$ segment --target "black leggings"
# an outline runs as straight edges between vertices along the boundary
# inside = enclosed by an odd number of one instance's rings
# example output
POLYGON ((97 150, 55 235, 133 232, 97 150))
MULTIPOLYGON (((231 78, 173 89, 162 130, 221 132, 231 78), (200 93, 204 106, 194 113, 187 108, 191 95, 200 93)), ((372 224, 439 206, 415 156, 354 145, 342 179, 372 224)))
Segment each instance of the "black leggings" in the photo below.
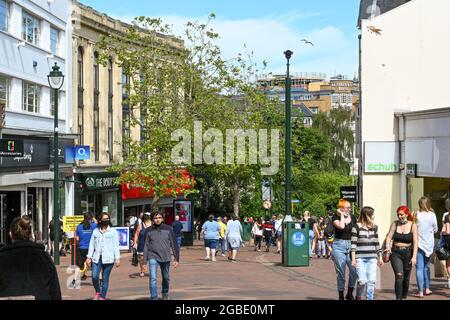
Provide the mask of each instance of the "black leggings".
POLYGON ((391 264, 394 271, 395 277, 395 292, 397 300, 406 299, 408 292, 410 275, 412 267, 411 261, 412 255, 412 247, 400 248, 394 245, 392 248, 391 260, 391 264))
POLYGON ((255 248, 258 247, 256 248, 261 249, 261 244, 263 237, 264 236, 255 235, 255 248))

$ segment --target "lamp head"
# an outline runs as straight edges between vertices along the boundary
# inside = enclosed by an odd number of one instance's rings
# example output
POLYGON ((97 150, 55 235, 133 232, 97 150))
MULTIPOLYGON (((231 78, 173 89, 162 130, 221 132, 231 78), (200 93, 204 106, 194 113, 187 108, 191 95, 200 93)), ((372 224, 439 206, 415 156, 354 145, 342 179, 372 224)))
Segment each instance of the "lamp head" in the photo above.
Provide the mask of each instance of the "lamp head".
POLYGON ((292 56, 293 54, 294 53, 290 50, 286 50, 284 53, 285 56, 288 61, 292 56))
POLYGON ((64 76, 60 70, 60 69, 55 61, 55 65, 52 67, 52 71, 49 73, 48 78, 48 82, 51 88, 55 89, 59 89, 62 87, 64 80, 64 76))

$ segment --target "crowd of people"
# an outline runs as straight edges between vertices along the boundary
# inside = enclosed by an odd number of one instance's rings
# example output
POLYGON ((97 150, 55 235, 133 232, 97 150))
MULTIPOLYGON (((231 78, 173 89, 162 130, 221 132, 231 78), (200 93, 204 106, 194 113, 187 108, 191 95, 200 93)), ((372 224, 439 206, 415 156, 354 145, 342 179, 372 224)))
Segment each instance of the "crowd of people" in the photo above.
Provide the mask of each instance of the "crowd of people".
MULTIPOLYGON (((331 258, 336 272, 338 300, 374 300, 377 277, 377 269, 387 263, 391 264, 395 281, 394 290, 397 301, 408 298, 410 277, 414 267, 418 291, 412 294, 418 298, 433 294, 430 288, 430 267, 431 257, 436 250, 435 236, 438 232, 437 219, 429 198, 421 197, 418 202, 419 210, 412 212, 406 205, 399 206, 396 211, 397 218, 393 221, 383 243, 375 221, 376 209, 365 205, 356 216, 352 211, 350 202, 339 200, 335 213, 330 207, 325 215, 318 218, 305 211, 302 217, 293 220, 308 226, 309 245, 309 258, 331 258)), ((8 231, 13 243, 0 249, 0 297, 30 295, 38 299, 62 299, 57 273, 50 254, 45 249, 44 244, 34 242, 31 217, 26 215, 14 219, 8 231)), ((172 226, 164 224, 164 214, 156 211, 151 214, 146 212, 134 219, 131 238, 138 257, 139 275, 143 278, 148 265, 150 298, 158 300, 157 283, 157 270, 159 265, 162 276, 162 300, 169 300, 170 266, 177 267, 180 259, 180 249, 183 236, 183 226, 176 216, 172 226)), ((283 234, 282 228, 284 217, 275 215, 266 219, 250 217, 240 221, 236 215, 216 217, 211 213, 205 222, 196 221, 194 231, 198 238, 202 237, 206 255, 203 260, 215 262, 218 254, 236 264, 239 250, 245 246, 243 225, 249 225, 254 251, 261 252, 264 243, 266 253, 275 247, 274 253, 280 254, 283 234)), ((115 267, 120 267, 119 234, 112 226, 108 211, 95 216, 87 213, 76 229, 77 263, 81 271, 81 280, 85 280, 88 267, 92 269, 92 283, 94 290, 94 300, 106 300, 108 291, 110 274, 115 267)), ((450 198, 445 201, 447 212, 443 214, 440 245, 450 252, 450 198)), ((450 274, 450 261, 448 253, 445 259, 446 272, 450 274)), ((450 289, 450 275, 447 284, 450 289)))

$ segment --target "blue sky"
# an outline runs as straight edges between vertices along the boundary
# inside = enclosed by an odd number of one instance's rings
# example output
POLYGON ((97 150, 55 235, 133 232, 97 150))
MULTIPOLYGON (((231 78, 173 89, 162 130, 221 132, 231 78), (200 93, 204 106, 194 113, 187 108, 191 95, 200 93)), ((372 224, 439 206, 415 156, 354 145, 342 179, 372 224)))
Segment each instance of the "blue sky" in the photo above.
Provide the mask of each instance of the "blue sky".
POLYGON ((136 16, 142 15, 161 18, 167 23, 172 24, 175 32, 181 32, 184 23, 195 20, 205 22, 209 13, 216 13, 216 18, 210 26, 221 36, 218 42, 226 59, 235 57, 237 53, 245 51, 244 43, 248 51, 253 51, 257 62, 269 61, 265 72, 281 73, 285 72, 285 59, 283 53, 287 48, 295 52, 291 60, 291 72, 321 72, 331 76, 338 74, 344 74, 352 77, 357 72, 358 60, 358 31, 356 27, 359 5, 359 0, 212 0, 170 0, 166 1, 156 0, 83 0, 82 3, 123 21, 130 21, 136 16), (301 38, 306 38, 314 43, 314 47, 301 43, 301 38))

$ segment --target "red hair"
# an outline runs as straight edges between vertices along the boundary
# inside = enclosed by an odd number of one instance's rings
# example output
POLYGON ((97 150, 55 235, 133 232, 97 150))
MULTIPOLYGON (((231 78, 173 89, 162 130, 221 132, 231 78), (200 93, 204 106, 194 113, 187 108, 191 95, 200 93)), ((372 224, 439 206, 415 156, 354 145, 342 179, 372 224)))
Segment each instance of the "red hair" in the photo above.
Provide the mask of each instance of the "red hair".
POLYGON ((340 199, 338 204, 338 208, 342 208, 346 205, 350 205, 350 202, 346 200, 342 199, 340 199))
POLYGON ((415 220, 413 215, 409 208, 406 206, 402 206, 398 207, 396 211, 398 215, 399 211, 402 211, 407 215, 407 219, 410 221, 414 222, 414 220, 415 220))

